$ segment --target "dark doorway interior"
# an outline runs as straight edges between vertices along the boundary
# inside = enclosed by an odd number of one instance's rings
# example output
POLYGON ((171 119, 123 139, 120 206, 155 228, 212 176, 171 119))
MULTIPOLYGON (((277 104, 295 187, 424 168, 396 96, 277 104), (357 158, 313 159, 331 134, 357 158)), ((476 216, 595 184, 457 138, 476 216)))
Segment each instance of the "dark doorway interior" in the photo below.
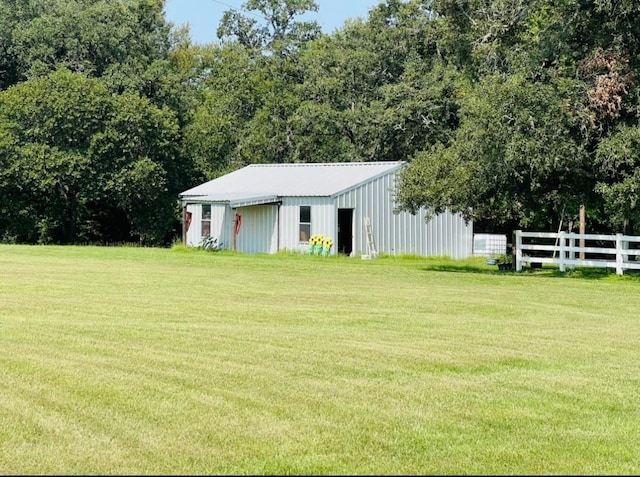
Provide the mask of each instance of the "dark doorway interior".
POLYGON ((353 209, 338 209, 338 226, 337 251, 342 254, 351 255, 353 247, 353 209))

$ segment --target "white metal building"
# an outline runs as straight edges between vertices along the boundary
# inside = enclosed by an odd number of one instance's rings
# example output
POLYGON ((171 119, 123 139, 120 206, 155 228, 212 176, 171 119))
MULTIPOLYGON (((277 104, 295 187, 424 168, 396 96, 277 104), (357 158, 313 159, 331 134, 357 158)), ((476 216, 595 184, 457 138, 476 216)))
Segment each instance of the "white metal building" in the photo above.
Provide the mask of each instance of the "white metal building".
POLYGON ((415 215, 406 212, 394 213, 394 195, 397 171, 406 166, 405 162, 355 162, 351 163, 260 164, 248 166, 195 187, 180 194, 184 212, 183 241, 190 246, 199 246, 206 235, 217 238, 222 247, 246 253, 274 253, 278 251, 307 251, 310 235, 321 234, 334 240, 332 252, 350 255, 370 254, 370 234, 377 252, 392 255, 448 256, 452 258, 464 258, 472 255, 473 237, 473 223, 466 224, 461 216, 444 213, 425 223, 423 211, 415 215), (370 223, 369 235, 365 226, 366 220, 370 223))

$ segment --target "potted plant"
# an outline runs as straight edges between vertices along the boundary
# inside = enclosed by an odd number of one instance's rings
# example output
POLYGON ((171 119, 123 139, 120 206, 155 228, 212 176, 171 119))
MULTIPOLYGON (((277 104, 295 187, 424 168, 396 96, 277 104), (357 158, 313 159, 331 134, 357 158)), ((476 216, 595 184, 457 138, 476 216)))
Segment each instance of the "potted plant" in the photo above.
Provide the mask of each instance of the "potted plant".
POLYGON ((333 245, 333 241, 330 237, 326 237, 324 238, 323 247, 323 255, 327 257, 330 253, 331 249, 333 245))
POLYGON ((513 267, 513 258, 511 255, 507 254, 502 254, 495 257, 495 264, 497 264, 499 270, 502 271, 511 270, 513 267))
POLYGON ((311 235, 308 242, 309 243, 308 247, 308 251, 310 255, 313 255, 315 250, 316 240, 316 235, 311 235))
POLYGON ((315 249, 314 253, 317 255, 321 255, 322 253, 323 248, 324 236, 321 234, 317 234, 316 237, 315 245, 315 249))

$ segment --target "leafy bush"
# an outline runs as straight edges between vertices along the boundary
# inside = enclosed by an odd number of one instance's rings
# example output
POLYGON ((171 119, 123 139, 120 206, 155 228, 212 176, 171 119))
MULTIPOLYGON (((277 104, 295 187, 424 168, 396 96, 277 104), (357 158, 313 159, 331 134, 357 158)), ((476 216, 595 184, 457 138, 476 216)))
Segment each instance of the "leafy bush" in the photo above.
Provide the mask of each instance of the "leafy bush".
POLYGON ((217 251, 222 250, 222 242, 218 243, 218 239, 210 235, 206 235, 202 240, 199 246, 199 248, 210 251, 217 251))

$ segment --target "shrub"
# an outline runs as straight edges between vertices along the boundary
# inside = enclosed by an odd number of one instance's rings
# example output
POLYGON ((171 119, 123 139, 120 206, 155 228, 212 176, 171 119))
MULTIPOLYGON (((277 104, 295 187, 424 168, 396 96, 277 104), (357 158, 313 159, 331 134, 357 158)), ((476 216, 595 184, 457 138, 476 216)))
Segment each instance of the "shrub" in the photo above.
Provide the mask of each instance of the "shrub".
POLYGON ((218 251, 222 249, 222 242, 218 244, 218 239, 210 235, 206 235, 202 240, 199 246, 199 248, 210 251, 218 251))

